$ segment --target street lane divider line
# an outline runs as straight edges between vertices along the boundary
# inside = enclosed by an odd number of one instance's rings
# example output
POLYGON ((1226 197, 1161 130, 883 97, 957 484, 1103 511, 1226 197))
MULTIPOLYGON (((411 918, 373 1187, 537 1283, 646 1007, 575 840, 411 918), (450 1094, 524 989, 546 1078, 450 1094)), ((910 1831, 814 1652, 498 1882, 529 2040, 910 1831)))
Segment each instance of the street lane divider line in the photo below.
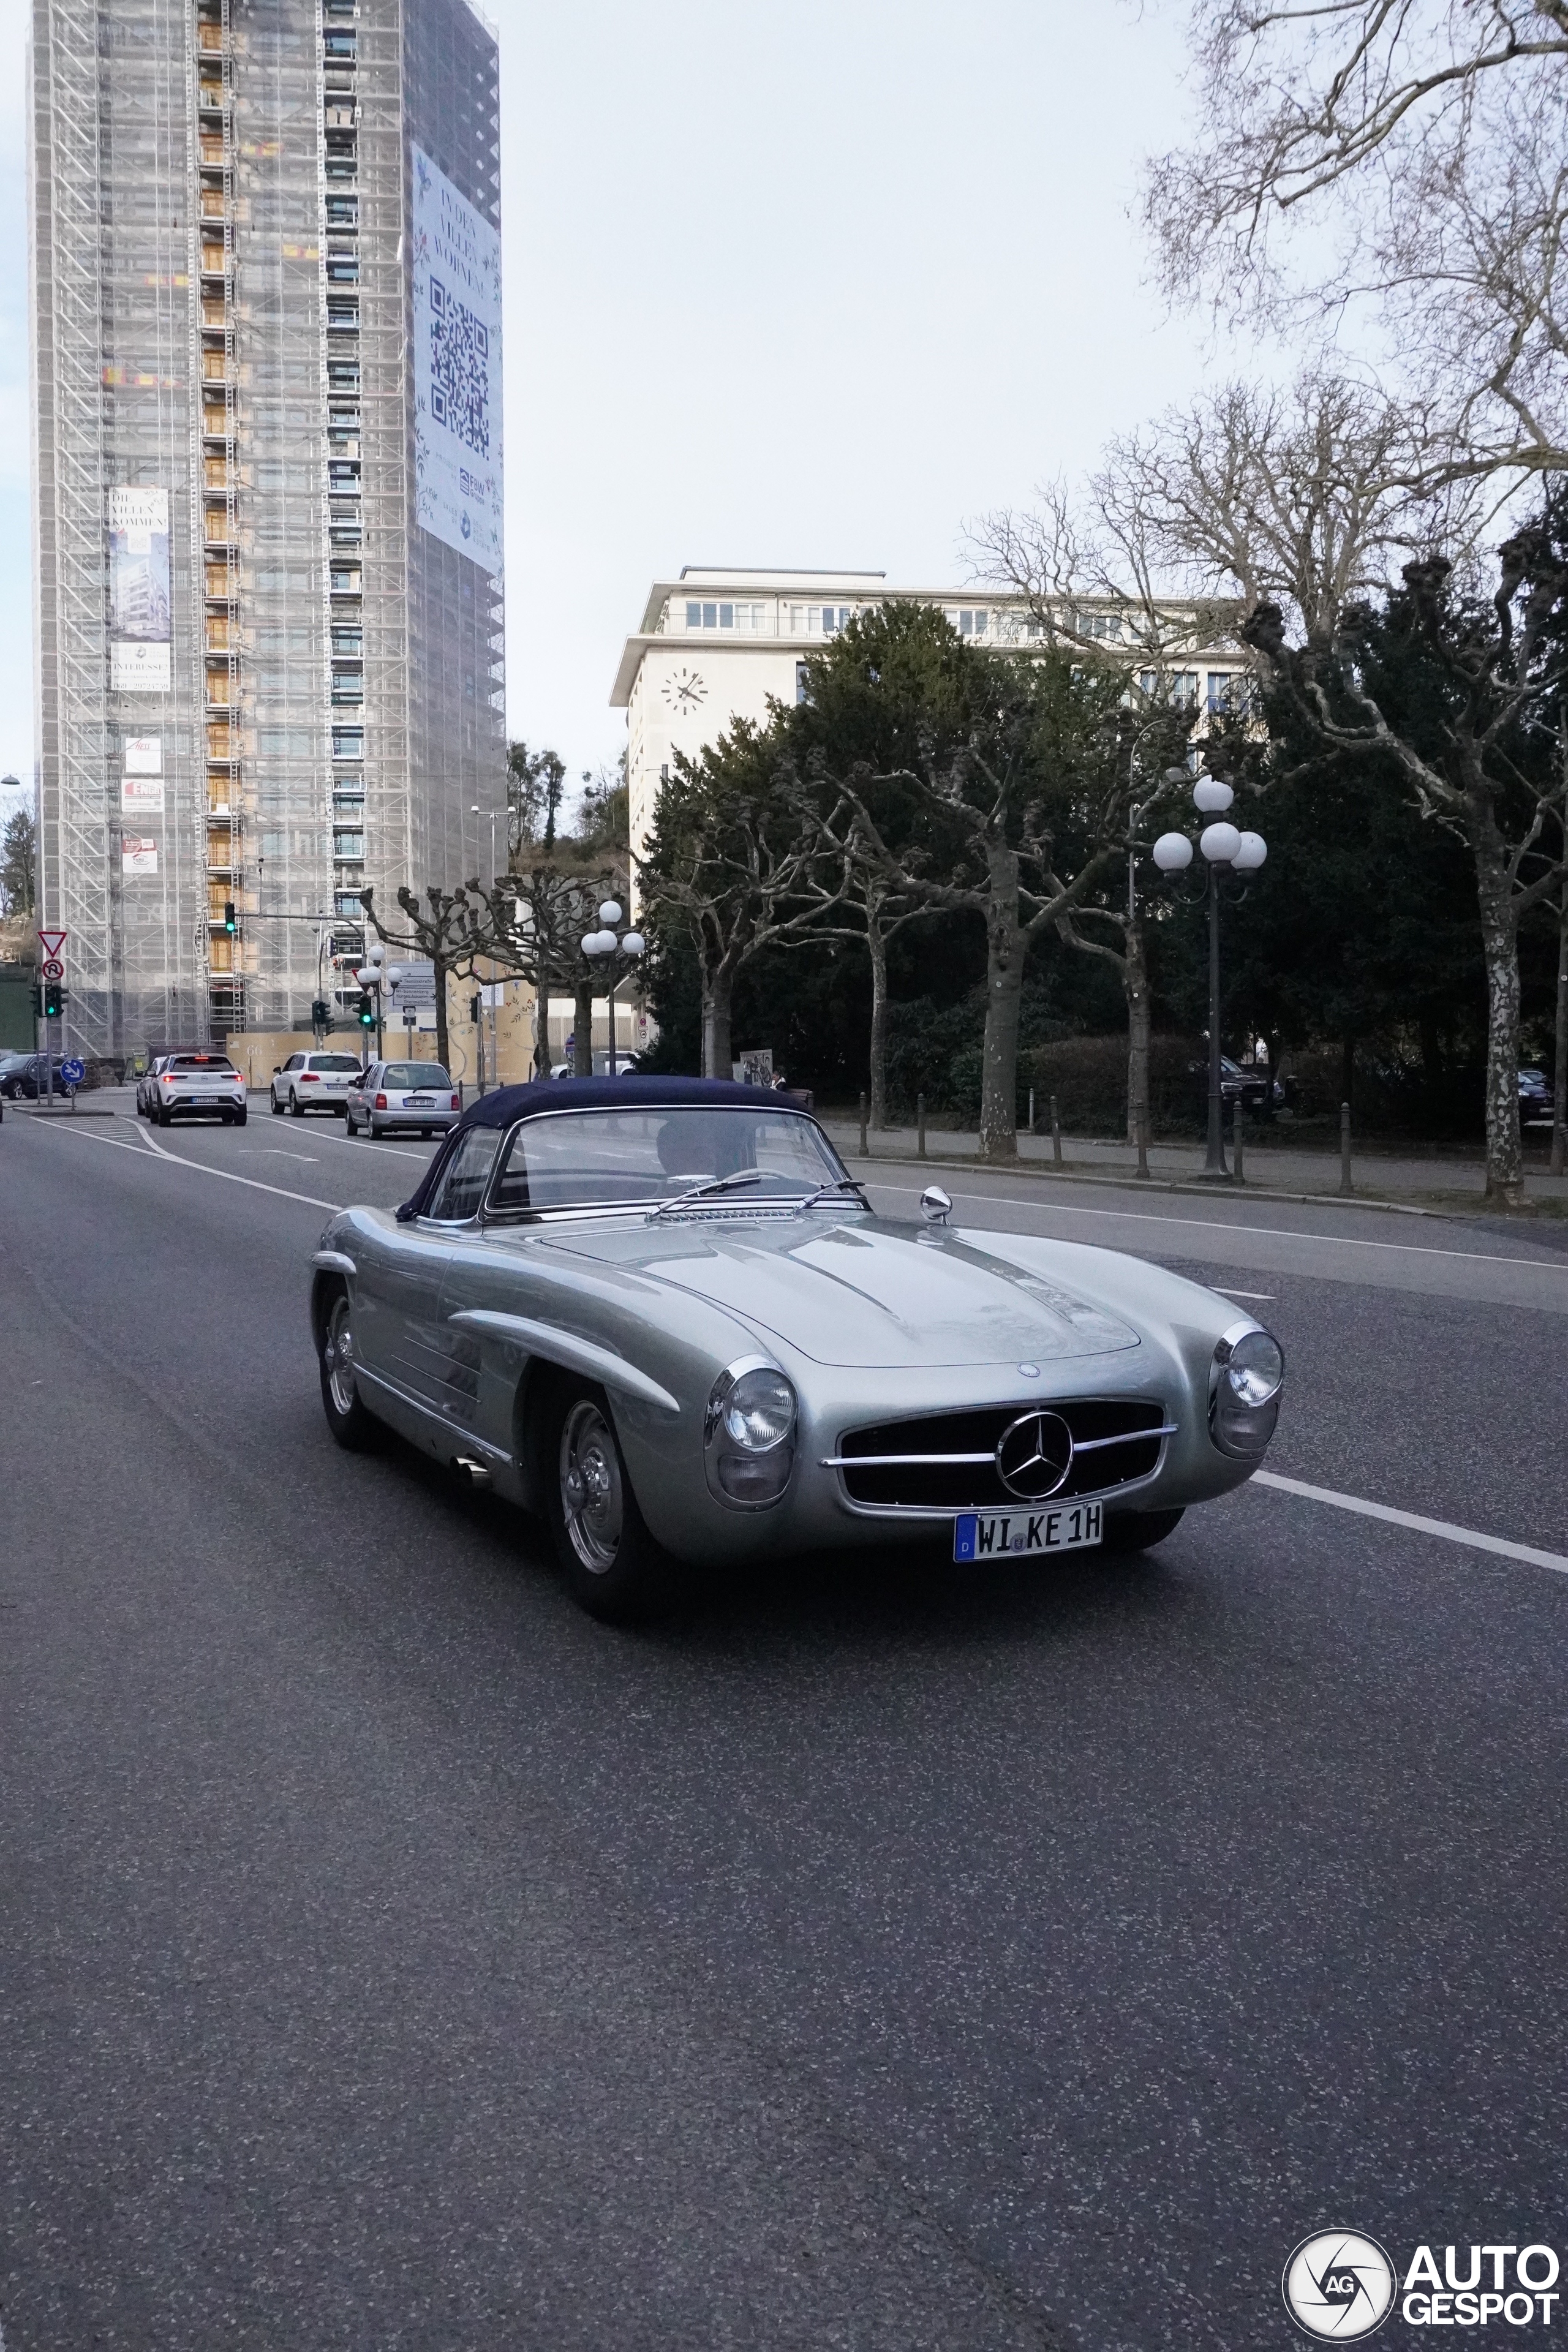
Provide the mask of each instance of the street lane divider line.
POLYGON ((145 1149, 111 1138, 90 1134, 86 1139, 133 1152, 142 1157, 153 1155, 168 1163, 301 1203, 335 1213, 344 1205, 302 1194, 198 1162, 193 1162, 161 1147, 150 1136, 143 1139, 145 1149))
MULTIPOLYGON (((1046 1203, 1015 1201, 1009 1195, 959 1192, 952 1199, 1024 1209, 1038 1215, 1058 1214, 1149 1223, 1247 1236, 1282 1238, 1335 1247, 1433 1255, 1478 1264, 1521 1266, 1568 1275, 1568 1260, 1537 1260, 1489 1253, 1477 1253, 1310 1232, 1299 1229, 1260 1227, 1246 1222, 1228 1223, 1124 1210, 1097 1209, 1053 1201, 1046 1203)), ((867 1190, 913 1193, 916 1187, 871 1182, 867 1190)))
POLYGON ((1568 1557, 1521 1544, 1268 1472, 1256 1471, 1250 1482, 1468 1548, 1539 1566, 1568 1575, 1568 1557))

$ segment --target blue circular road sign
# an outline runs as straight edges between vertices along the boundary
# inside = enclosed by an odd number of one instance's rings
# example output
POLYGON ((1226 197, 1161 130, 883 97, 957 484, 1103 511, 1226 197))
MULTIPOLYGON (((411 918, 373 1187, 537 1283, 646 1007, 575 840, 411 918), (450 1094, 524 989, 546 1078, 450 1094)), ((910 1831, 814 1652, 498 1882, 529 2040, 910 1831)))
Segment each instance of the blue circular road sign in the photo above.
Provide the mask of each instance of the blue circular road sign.
POLYGON ((60 1074, 62 1081, 68 1088, 79 1086, 85 1078, 85 1065, 79 1058, 67 1057, 61 1062, 60 1074))

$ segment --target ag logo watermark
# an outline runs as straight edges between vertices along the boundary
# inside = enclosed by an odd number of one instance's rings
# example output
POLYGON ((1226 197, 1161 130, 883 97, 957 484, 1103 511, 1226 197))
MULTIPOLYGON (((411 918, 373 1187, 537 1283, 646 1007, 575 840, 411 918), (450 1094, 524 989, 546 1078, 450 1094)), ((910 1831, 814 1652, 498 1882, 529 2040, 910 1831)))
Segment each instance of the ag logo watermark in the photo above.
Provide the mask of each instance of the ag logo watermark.
POLYGON ((1316 2232, 1298 2244, 1285 2266, 1281 2288, 1287 2310, 1303 2332, 1316 2339, 1350 2342, 1371 2336, 1382 2326, 1393 2305, 1398 2279, 1386 2250, 1364 2233, 1343 2230, 1316 2232))
POLYGON ((1379 2242, 1358 2231, 1317 2231, 1298 2244, 1285 2266, 1281 2287, 1287 2312, 1301 2331, 1314 2340, 1352 2342, 1374 2335, 1395 2308, 1407 2326, 1552 2326, 1563 2297, 1558 2284, 1562 2264, 1555 2250, 1545 2244, 1418 2245, 1407 2263, 1397 2265, 1379 2242))

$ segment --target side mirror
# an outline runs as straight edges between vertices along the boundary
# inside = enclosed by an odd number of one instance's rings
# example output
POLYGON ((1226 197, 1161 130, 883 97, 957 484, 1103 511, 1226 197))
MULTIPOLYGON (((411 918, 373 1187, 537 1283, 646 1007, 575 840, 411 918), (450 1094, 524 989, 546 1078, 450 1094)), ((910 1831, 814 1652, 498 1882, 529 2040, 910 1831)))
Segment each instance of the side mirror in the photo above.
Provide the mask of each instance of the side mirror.
POLYGON ((952 1199, 942 1187, 933 1185, 925 1189, 921 1197, 920 1206, 922 1218, 929 1225, 946 1225, 952 1207, 952 1199))
POLYGON ((274 1066, 272 1073, 274 1076, 280 1074, 281 1070, 281 1066, 274 1066))

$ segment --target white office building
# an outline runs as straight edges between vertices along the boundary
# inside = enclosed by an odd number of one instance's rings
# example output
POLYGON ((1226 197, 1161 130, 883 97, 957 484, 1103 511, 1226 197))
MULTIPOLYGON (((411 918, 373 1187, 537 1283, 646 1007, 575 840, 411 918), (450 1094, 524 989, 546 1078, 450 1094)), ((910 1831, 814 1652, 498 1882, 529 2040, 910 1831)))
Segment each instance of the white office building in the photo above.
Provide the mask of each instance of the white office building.
MULTIPOLYGON (((960 635, 983 644, 1026 646, 1041 634, 1025 598, 969 587, 888 587, 884 572, 773 571, 684 567, 678 579, 655 582, 648 594, 639 630, 626 641, 610 702, 627 710, 630 839, 634 853, 642 854, 651 835, 658 791, 679 752, 693 758, 741 717, 764 724, 771 700, 792 704, 804 691, 805 663, 858 613, 892 600, 937 605, 960 635)), ((1172 693, 1211 711, 1224 709, 1247 660, 1236 645, 1205 646, 1197 636, 1167 683, 1172 693)), ((1113 599, 1080 601, 1074 617, 1078 632, 1122 647, 1135 660, 1138 639, 1113 599)))

